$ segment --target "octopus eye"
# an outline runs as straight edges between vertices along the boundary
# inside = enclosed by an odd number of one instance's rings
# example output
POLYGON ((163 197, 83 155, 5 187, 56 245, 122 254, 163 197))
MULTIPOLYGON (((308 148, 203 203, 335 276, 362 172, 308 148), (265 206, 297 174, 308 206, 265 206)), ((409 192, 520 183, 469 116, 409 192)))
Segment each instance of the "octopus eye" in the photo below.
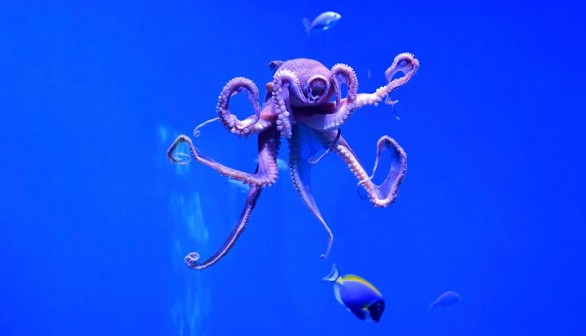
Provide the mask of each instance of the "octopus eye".
POLYGON ((283 61, 275 60, 276 61, 271 61, 269 64, 269 70, 273 72, 273 74, 277 71, 284 62, 283 61))
POLYGON ((311 101, 315 101, 319 98, 324 96, 328 92, 329 88, 329 83, 325 77, 317 75, 311 78, 308 83, 308 97, 311 101))

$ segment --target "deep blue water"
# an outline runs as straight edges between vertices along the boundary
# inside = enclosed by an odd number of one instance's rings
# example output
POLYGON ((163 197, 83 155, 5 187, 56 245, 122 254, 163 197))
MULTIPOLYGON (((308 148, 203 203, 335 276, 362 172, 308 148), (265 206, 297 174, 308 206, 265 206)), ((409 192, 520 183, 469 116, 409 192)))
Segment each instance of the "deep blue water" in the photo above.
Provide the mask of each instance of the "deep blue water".
MULTIPOLYGON (((584 335, 586 331, 586 231, 585 52, 586 24, 581 2, 416 1, 412 2, 298 1, 285 3, 262 1, 51 2, 5 1, 0 4, 1 209, 0 214, 0 335, 584 335), (393 94, 401 120, 396 121, 389 105, 360 109, 343 127, 343 133, 368 171, 374 162, 376 140, 385 133, 397 140, 409 155, 409 169, 395 204, 380 210, 357 196, 355 179, 341 160, 332 153, 314 167, 312 180, 315 197, 336 238, 329 261, 320 261, 327 235, 298 198, 285 170, 276 184, 263 192, 247 228, 233 250, 215 266, 199 272, 185 268, 182 257, 194 249, 207 256, 224 241, 240 213, 245 194, 214 171, 196 163, 181 168, 166 161, 165 151, 177 134, 190 134, 196 125, 214 116, 218 93, 229 79, 242 75, 255 81, 264 95, 264 83, 272 79, 266 65, 274 59, 315 58, 328 67, 340 62, 350 64, 359 76, 359 92, 371 92, 385 83, 384 72, 399 52, 415 53, 422 66, 412 80, 393 94), (335 301, 331 284, 322 281, 334 261, 342 273, 355 273, 371 281, 385 296, 387 307, 379 325, 358 320, 335 301), (331 9, 343 14, 338 26, 306 36, 300 20, 331 9), (452 308, 427 312, 427 305, 446 289, 460 292, 463 300, 452 308)), ((206 127, 197 142, 201 149, 223 163, 252 172, 255 166, 256 140, 234 137, 217 124, 206 127)), ((236 96, 233 109, 242 118, 252 112, 244 97, 236 96)), ((284 143, 280 156, 286 160, 288 151, 284 143)))

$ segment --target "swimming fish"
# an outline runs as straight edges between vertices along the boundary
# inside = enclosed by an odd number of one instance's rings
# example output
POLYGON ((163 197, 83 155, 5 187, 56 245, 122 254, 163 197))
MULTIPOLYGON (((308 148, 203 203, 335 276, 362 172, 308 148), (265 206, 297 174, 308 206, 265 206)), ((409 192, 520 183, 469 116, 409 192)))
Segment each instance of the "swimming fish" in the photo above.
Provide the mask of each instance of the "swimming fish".
POLYGON ((381 293, 371 284, 363 278, 349 274, 341 277, 337 268, 334 264, 331 273, 322 279, 326 281, 334 282, 334 294, 338 302, 344 306, 357 317, 362 320, 371 320, 378 323, 385 308, 385 303, 381 293))
POLYGON ((437 306, 445 307, 449 307, 457 303, 461 300, 461 295, 456 292, 452 291, 446 291, 438 297, 435 301, 430 304, 429 305, 428 312, 429 312, 434 308, 437 306))
POLYGON ((327 30, 331 28, 341 19, 341 15, 338 13, 329 11, 319 14, 311 23, 309 19, 305 18, 304 17, 302 21, 306 31, 308 33, 313 30, 327 30))

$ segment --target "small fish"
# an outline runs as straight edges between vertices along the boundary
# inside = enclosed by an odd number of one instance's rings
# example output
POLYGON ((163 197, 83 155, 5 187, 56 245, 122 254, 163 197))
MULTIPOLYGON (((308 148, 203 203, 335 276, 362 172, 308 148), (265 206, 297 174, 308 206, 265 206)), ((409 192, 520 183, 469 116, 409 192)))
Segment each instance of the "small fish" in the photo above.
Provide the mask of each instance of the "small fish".
POLYGON ((453 291, 446 291, 438 297, 435 301, 430 304, 429 305, 428 312, 429 312, 434 308, 437 306, 445 307, 449 307, 457 303, 461 300, 461 295, 453 291))
POLYGON ((334 294, 338 302, 344 306, 357 317, 362 320, 371 320, 378 323, 385 308, 385 303, 381 293, 371 284, 363 278, 350 274, 342 277, 334 264, 331 273, 322 279, 326 281, 334 282, 334 294))
POLYGON ((302 21, 306 31, 308 33, 313 30, 327 30, 331 28, 341 19, 341 15, 338 13, 329 11, 319 14, 311 23, 309 19, 305 18, 304 17, 302 21))

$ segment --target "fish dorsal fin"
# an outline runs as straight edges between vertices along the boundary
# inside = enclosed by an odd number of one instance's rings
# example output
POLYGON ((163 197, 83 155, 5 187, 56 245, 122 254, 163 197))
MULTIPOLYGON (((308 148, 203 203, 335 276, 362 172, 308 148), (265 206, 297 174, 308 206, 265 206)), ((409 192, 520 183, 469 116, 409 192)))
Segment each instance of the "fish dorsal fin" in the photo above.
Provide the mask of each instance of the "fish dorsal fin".
POLYGON ((343 277, 344 282, 345 281, 354 281, 359 282, 365 285, 371 289, 376 293, 381 296, 383 295, 370 283, 366 280, 360 277, 355 275, 350 274, 343 277))

